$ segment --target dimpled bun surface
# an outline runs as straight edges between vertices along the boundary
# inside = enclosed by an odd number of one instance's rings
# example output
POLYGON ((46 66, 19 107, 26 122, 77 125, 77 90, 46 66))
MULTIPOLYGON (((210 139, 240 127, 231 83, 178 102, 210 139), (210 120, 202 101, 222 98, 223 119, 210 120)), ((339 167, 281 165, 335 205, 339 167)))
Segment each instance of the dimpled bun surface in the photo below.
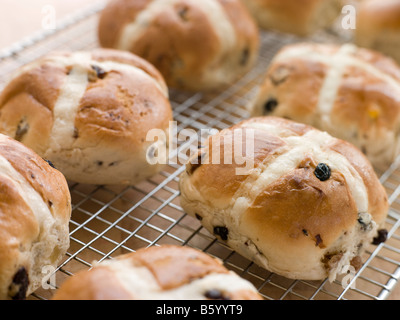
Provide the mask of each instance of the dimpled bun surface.
POLYGON ((102 12, 99 23, 99 41, 103 47, 119 49, 133 52, 151 62, 163 75, 168 85, 174 88, 199 91, 217 90, 236 80, 252 67, 258 55, 259 37, 257 26, 247 9, 239 0, 112 0, 102 12))
POLYGON ((349 143, 335 138, 310 126, 275 117, 259 117, 246 120, 213 136, 198 152, 187 165, 186 170, 180 177, 181 205, 188 214, 199 219, 206 229, 239 253, 268 270, 289 278, 310 280, 335 279, 345 266, 352 266, 357 270, 362 264, 360 256, 373 239, 384 233, 384 224, 388 209, 387 196, 370 163, 360 151, 349 143), (232 153, 239 145, 243 157, 238 159, 232 153), (253 165, 247 167, 241 159, 253 165), (242 138, 235 140, 234 136, 242 138))
POLYGON ((202 252, 192 248, 169 245, 163 245, 156 247, 142 248, 136 252, 120 256, 112 260, 105 261, 95 265, 91 270, 81 271, 64 282, 54 296, 53 300, 258 300, 262 299, 252 284, 246 280, 241 278, 235 273, 225 268, 220 261, 202 252))
POLYGON ((0 133, 0 300, 14 299, 19 300, 24 299, 41 285, 44 275, 48 274, 48 269, 43 268, 56 268, 69 246, 69 223, 71 212, 71 201, 67 183, 63 175, 31 150, 20 143, 0 133))
POLYGON ((16 73, 0 96, 0 132, 20 141, 35 151, 44 158, 49 160, 71 181, 90 184, 109 185, 125 184, 130 185, 155 174, 163 168, 159 165, 150 165, 147 158, 149 148, 154 142, 146 139, 149 130, 154 129, 164 130, 167 136, 169 123, 173 118, 166 85, 160 73, 149 63, 131 53, 108 49, 96 49, 91 51, 60 53, 52 53, 23 67, 16 73))

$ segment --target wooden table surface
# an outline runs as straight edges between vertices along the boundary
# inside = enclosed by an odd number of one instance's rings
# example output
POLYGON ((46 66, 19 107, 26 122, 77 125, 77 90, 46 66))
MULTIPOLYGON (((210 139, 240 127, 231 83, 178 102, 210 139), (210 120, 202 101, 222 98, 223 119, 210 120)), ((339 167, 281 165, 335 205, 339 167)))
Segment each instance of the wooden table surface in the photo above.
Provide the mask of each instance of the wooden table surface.
MULTIPOLYGON (((0 50, 11 45, 21 39, 30 35, 36 31, 40 30, 43 26, 44 18, 45 20, 48 13, 45 8, 50 5, 54 10, 56 21, 62 19, 68 15, 99 1, 97 0, 1 0, 0 7, 0 50)), ((400 285, 397 285, 395 289, 389 297, 389 300, 400 300, 400 285)))

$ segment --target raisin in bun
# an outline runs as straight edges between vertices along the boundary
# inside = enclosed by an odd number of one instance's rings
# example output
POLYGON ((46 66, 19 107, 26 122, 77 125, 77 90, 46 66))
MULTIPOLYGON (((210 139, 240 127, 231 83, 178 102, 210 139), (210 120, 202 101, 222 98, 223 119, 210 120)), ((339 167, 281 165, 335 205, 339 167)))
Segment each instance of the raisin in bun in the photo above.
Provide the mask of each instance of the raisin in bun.
POLYGON ((54 296, 52 300, 204 300, 208 299, 255 300, 262 299, 252 284, 241 278, 235 273, 226 269, 219 260, 213 258, 202 252, 191 248, 168 245, 164 246, 144 248, 132 253, 120 256, 114 259, 98 263, 90 270, 81 271, 64 282, 54 296))
POLYGON ((163 75, 170 87, 181 89, 202 91, 219 89, 235 80, 249 70, 257 58, 259 42, 257 26, 245 7, 239 0, 144 0, 140 1, 132 0, 112 0, 102 12, 99 23, 99 42, 104 47, 130 51, 150 61, 163 75))
POLYGON ((233 249, 264 268, 286 277, 295 279, 318 280, 328 277, 332 280, 342 271, 344 266, 352 265, 356 269, 361 265, 360 255, 383 228, 388 208, 387 196, 370 163, 360 151, 349 143, 335 138, 310 126, 275 117, 260 117, 246 120, 213 136, 188 163, 185 171, 180 178, 181 206, 188 214, 199 219, 204 227, 233 249))
POLYGON ((381 52, 393 58, 400 64, 400 0, 366 0, 360 2, 357 11, 357 27, 355 30, 355 41, 359 46, 373 49, 381 52))
POLYGON ((63 175, 31 150, 20 143, 0 133, 0 287, 0 299, 24 299, 41 285, 44 274, 42 268, 50 266, 56 268, 69 246, 69 221, 71 213, 71 202, 68 186, 63 175))
MULTIPOLYGON (((108 49, 96 49, 91 51, 60 53, 52 53, 23 67, 18 71, 0 96, 0 131, 21 142, 31 148, 44 158, 49 159, 69 180, 81 183, 113 185, 120 184, 133 184, 158 172, 161 168, 159 164, 151 165, 147 160, 147 154, 154 141, 147 141, 147 133, 152 129, 160 129, 168 133, 169 122, 173 118, 166 85, 160 73, 149 63, 131 53, 108 49)), ((160 146, 159 150, 167 150, 160 146)), ((161 140, 157 143, 167 143, 161 140)))
POLYGON ((255 98, 250 107, 253 116, 269 115, 288 118, 293 120, 311 125, 336 137, 349 141, 365 153, 376 169, 383 170, 395 160, 400 151, 400 98, 400 67, 391 59, 377 52, 357 47, 349 44, 343 45, 304 43, 285 46, 275 57, 270 65, 265 77, 255 98))
POLYGON ((248 8, 258 23, 260 27, 297 35, 302 36, 310 35, 323 28, 330 27, 334 20, 339 17, 341 10, 341 1, 339 0, 253 0, 241 0, 248 8))

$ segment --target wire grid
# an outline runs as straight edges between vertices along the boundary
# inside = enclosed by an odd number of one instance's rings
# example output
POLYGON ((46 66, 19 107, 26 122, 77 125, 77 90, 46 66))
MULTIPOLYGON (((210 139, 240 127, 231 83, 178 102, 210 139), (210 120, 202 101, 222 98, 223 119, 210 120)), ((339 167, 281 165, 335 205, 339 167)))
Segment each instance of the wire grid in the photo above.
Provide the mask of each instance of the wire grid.
MULTIPOLYGON (((378 246, 371 246, 364 256, 365 263, 354 279, 344 277, 333 282, 292 280, 269 272, 241 256, 219 241, 201 226, 200 222, 186 215, 179 204, 178 178, 184 169, 182 162, 171 163, 161 172, 153 177, 134 186, 126 187, 93 186, 69 183, 73 210, 70 225, 71 246, 55 273, 56 287, 51 289, 40 289, 28 299, 51 299, 55 289, 76 272, 92 267, 94 261, 98 262, 154 245, 171 244, 196 248, 222 260, 226 266, 254 284, 264 298, 272 300, 279 299, 387 299, 400 278, 400 177, 399 162, 395 162, 388 170, 380 175, 381 181, 387 190, 391 207, 387 222, 388 240, 378 246)), ((178 124, 178 131, 189 128, 198 131, 211 128, 220 130, 230 126, 249 116, 246 108, 273 57, 282 46, 304 39, 272 32, 262 32, 260 55, 257 65, 241 79, 222 92, 212 94, 171 91, 171 101, 174 111, 174 117, 178 124)), ((98 14, 104 5, 102 1, 59 24, 58 29, 52 32, 44 32, 0 52, 0 89, 4 87, 8 78, 15 69, 51 51, 91 49, 97 47, 97 28, 98 14)), ((317 34, 312 40, 318 41, 343 42, 335 32, 317 34)), ((178 142, 177 152, 184 160, 188 146, 192 146, 191 141, 178 142)))

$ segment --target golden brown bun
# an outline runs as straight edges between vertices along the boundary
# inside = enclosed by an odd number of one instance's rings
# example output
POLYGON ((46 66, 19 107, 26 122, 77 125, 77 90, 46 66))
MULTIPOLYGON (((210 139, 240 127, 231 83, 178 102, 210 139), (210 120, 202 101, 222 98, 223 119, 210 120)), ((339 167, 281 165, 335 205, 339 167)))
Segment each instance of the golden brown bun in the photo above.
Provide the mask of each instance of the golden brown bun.
POLYGON ((357 9, 357 27, 355 31, 355 41, 360 46, 373 49, 381 52, 393 58, 400 64, 400 0, 364 0, 366 1, 361 1, 357 9))
POLYGON ((68 179, 76 182, 94 184, 133 184, 162 170, 160 165, 151 165, 147 162, 146 154, 153 141, 146 141, 147 132, 152 129, 168 130, 169 122, 173 118, 166 85, 160 73, 146 61, 130 53, 107 49, 96 49, 91 51, 50 54, 21 68, 6 87, 0 96, 0 131, 23 143, 54 164, 68 179))
POLYGON ((71 213, 71 201, 67 183, 63 175, 31 150, 6 136, 0 134, 0 299, 23 299, 39 287, 43 278, 42 267, 56 267, 69 247, 69 221, 71 213))
POLYGON ((200 251, 187 247, 181 247, 169 245, 145 248, 139 250, 96 265, 89 271, 82 271, 65 281, 52 299, 57 300, 190 300, 223 299, 238 300, 261 300, 260 296, 251 284, 225 268, 220 261, 215 259, 200 251))
POLYGON ((394 161, 400 152, 399 128, 400 124, 400 67, 391 59, 377 52, 350 45, 341 46, 328 44, 300 43, 284 47, 275 57, 270 65, 258 92, 250 107, 253 116, 268 115, 283 117, 311 125, 336 137, 349 141, 365 153, 374 166, 378 169, 384 169, 394 161))
POLYGON ((384 223, 388 208, 387 196, 370 163, 360 151, 349 143, 335 138, 310 126, 275 117, 259 117, 244 121, 212 137, 209 141, 187 165, 187 170, 180 176, 181 205, 188 214, 199 219, 204 227, 239 253, 269 270, 290 278, 316 280, 328 277, 332 280, 349 264, 358 269, 361 253, 370 243, 384 223), (251 159, 254 165, 246 168, 241 158, 235 157, 238 146, 242 146, 242 154, 248 164, 251 159), (216 162, 218 151, 224 161, 216 162), (201 157, 202 163, 196 164, 192 161, 201 157), (253 143, 254 151, 249 148, 253 143), (244 173, 236 170, 245 169, 244 173))
POLYGON ((228 84, 237 79, 252 67, 258 54, 259 39, 257 26, 247 10, 239 0, 154 0, 112 0, 102 12, 99 24, 99 41, 103 47, 120 49, 130 51, 150 61, 163 75, 170 87, 192 90, 216 90, 228 84))
POLYGON ((242 0, 256 19, 260 27, 303 36, 309 35, 325 27, 329 27, 340 14, 341 6, 341 1, 337 0, 248 0, 242 0))

